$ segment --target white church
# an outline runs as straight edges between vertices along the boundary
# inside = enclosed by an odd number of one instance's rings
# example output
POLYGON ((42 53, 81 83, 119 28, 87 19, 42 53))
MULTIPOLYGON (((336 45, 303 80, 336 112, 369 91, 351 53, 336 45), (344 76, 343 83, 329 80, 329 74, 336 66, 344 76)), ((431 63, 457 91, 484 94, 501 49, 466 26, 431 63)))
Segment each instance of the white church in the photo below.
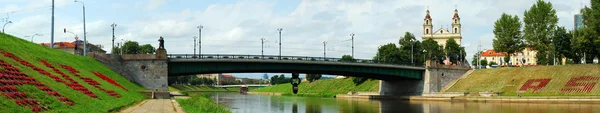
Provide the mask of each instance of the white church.
POLYGON ((451 38, 455 39, 460 46, 461 44, 462 38, 461 33, 461 29, 460 18, 458 14, 458 10, 456 8, 454 11, 454 15, 452 19, 452 29, 448 30, 449 29, 440 28, 434 31, 432 18, 431 18, 429 10, 426 11, 426 15, 424 19, 423 30, 423 37, 422 35, 423 40, 432 39, 435 41, 440 45, 444 46, 447 40, 451 38))

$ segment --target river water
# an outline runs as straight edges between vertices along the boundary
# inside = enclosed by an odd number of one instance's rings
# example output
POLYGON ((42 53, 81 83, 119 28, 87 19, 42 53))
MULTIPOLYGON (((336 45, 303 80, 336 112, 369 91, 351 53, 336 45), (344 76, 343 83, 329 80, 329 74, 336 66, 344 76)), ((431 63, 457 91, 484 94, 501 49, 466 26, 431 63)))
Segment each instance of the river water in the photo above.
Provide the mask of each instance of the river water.
POLYGON ((256 95, 241 95, 237 93, 215 93, 208 93, 212 95, 214 102, 225 105, 235 113, 600 113, 600 104, 567 104, 545 103, 487 103, 465 102, 451 102, 429 101, 388 100, 351 99, 331 98, 305 97, 276 96, 256 95))

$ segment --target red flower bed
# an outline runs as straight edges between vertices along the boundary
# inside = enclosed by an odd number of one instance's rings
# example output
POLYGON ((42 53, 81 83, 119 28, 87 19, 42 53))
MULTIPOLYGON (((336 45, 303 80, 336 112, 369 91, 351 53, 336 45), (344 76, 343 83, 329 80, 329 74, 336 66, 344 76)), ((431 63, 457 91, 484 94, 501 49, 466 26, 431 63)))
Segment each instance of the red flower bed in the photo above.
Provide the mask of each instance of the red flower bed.
MULTIPOLYGON (((17 91, 19 90, 15 87, 18 85, 23 85, 27 84, 36 86, 37 89, 44 91, 48 94, 53 96, 60 100, 66 104, 71 106, 74 105, 73 102, 68 100, 68 98, 62 96, 57 92, 54 91, 42 83, 35 80, 35 78, 29 77, 18 69, 0 59, 0 67, 5 70, 0 70, 0 91, 5 97, 13 99, 15 103, 21 106, 31 108, 31 110, 35 112, 39 112, 45 109, 41 109, 43 108, 49 109, 46 107, 40 107, 45 105, 40 104, 37 100, 29 98, 26 93, 17 91)), ((20 63, 33 69, 56 80, 56 78, 61 79, 56 76, 53 76, 47 72, 46 72, 41 69, 36 67, 29 63, 25 61, 20 59, 12 54, 7 52, 2 52, 3 56, 9 57, 20 63)))
POLYGON ((66 65, 60 65, 62 68, 67 70, 72 74, 82 79, 90 85, 91 85, 102 91, 106 92, 107 93, 111 96, 113 96, 119 98, 120 98, 120 95, 119 95, 115 92, 112 90, 107 90, 103 88, 100 87, 101 84, 98 82, 90 78, 83 77, 78 74, 79 72, 79 71, 70 66, 66 65))
POLYGON ((64 78, 70 81, 68 82, 66 82, 61 79, 57 76, 52 75, 48 72, 42 69, 40 69, 38 68, 39 71, 37 71, 46 75, 49 75, 58 82, 61 82, 75 90, 76 90, 85 94, 91 97, 96 98, 97 98, 97 95, 94 94, 88 89, 84 87, 74 80, 67 75, 63 73, 59 70, 46 61, 44 60, 38 60, 41 62, 47 67, 52 69, 54 72, 59 74, 64 78))
POLYGON ((92 73, 96 75, 98 77, 110 83, 123 89, 127 91, 129 90, 125 88, 118 83, 113 80, 110 78, 109 78, 101 73, 97 72, 93 72, 92 70, 92 73))

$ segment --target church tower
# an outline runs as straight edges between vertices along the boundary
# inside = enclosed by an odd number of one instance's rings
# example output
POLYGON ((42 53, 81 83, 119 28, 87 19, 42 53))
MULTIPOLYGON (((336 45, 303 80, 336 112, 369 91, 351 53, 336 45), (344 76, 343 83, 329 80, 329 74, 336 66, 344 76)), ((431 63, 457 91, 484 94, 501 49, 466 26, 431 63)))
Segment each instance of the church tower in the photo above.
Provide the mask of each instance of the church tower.
POLYGON ((453 19, 452 22, 452 31, 453 29, 452 33, 457 34, 461 34, 461 29, 460 18, 458 14, 458 10, 456 9, 455 9, 453 18, 451 19, 453 19))
POLYGON ((429 35, 433 34, 433 30, 432 19, 431 19, 429 10, 427 9, 426 13, 427 13, 424 19, 423 30, 424 35, 429 35))

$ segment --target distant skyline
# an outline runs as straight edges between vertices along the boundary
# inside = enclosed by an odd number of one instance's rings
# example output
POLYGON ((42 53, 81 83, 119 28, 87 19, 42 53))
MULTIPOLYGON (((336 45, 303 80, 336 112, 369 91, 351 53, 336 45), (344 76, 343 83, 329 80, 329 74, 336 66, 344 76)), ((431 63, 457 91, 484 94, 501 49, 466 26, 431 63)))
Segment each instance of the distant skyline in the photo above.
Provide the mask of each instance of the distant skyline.
MULTIPOLYGON (((365 1, 343 0, 203 0, 179 0, 175 1, 159 0, 135 1, 107 0, 98 1, 82 0, 86 5, 87 37, 91 43, 103 45, 105 50, 111 52, 111 29, 110 24, 115 23, 119 26, 115 27, 116 42, 127 40, 137 41, 141 44, 151 44, 155 47, 159 46, 157 40, 159 36, 165 37, 165 46, 169 53, 193 53, 193 36, 199 35, 196 26, 203 25, 202 34, 202 53, 209 54, 260 54, 261 48, 260 38, 264 36, 268 41, 265 45, 265 55, 278 55, 278 37, 277 28, 283 28, 282 35, 282 55, 307 56, 323 56, 323 41, 328 41, 327 57, 338 57, 351 54, 350 33, 355 33, 355 58, 370 59, 376 54, 377 48, 381 45, 389 43, 397 43, 400 37, 407 31, 413 33, 420 40, 423 33, 422 27, 425 10, 430 9, 433 21, 434 29, 445 28, 450 25, 454 9, 458 9, 462 25, 463 44, 466 48, 468 61, 476 51, 479 43, 486 49, 492 49, 493 29, 493 22, 497 20, 503 12, 523 18, 523 12, 534 4, 536 0, 387 0, 365 1)), ((35 36, 34 43, 50 42, 50 12, 51 0, 1 0, 0 5, 0 18, 6 18, 8 14, 13 24, 8 24, 5 32, 22 38, 39 32, 45 36, 35 36)), ((56 17, 55 41, 74 41, 73 35, 63 33, 63 27, 78 34, 82 40, 82 5, 71 0, 56 0, 55 19, 56 17)), ((560 20, 558 25, 573 29, 574 16, 583 5, 589 5, 589 0, 582 1, 568 0, 548 0, 552 3, 560 20)))

